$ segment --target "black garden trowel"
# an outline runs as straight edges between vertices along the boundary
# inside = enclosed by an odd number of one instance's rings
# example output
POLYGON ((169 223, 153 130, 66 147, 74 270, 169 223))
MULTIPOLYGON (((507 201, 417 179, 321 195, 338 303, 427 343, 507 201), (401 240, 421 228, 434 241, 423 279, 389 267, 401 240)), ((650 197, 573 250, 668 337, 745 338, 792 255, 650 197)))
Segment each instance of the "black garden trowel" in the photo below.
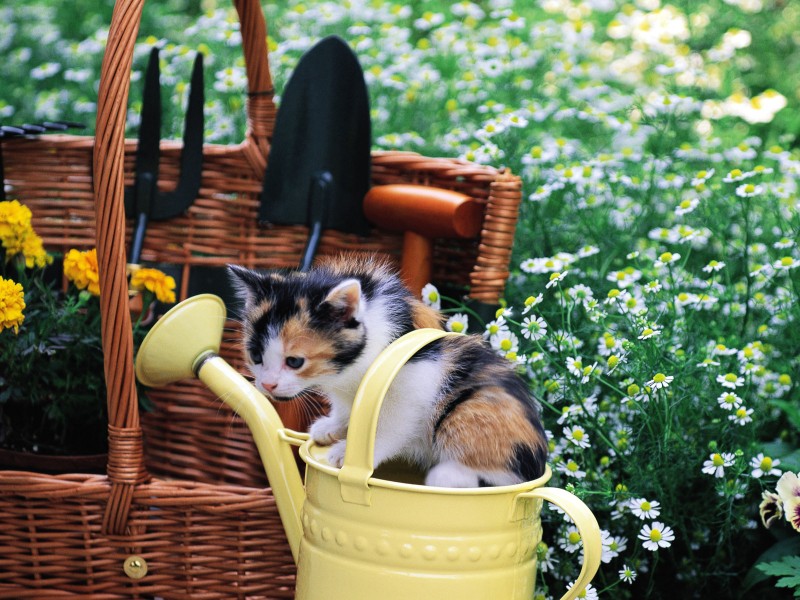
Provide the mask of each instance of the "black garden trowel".
POLYGON ((281 225, 302 224, 309 226, 309 236, 299 267, 301 271, 309 270, 324 228, 363 235, 369 234, 370 226, 363 213, 362 204, 370 185, 371 133, 368 96, 363 72, 357 58, 345 41, 335 35, 323 39, 302 56, 282 95, 263 184, 259 220, 281 225))
POLYGON ((180 161, 180 174, 176 190, 169 192, 162 192, 157 190, 160 156, 161 104, 159 57, 157 48, 152 48, 145 77, 141 119, 136 157, 134 186, 125 189, 125 215, 136 220, 128 262, 138 264, 140 257, 148 220, 164 220, 178 216, 189 208, 197 196, 200 188, 202 167, 204 118, 203 59, 201 53, 197 53, 192 72, 186 117, 184 125, 183 144, 180 161))

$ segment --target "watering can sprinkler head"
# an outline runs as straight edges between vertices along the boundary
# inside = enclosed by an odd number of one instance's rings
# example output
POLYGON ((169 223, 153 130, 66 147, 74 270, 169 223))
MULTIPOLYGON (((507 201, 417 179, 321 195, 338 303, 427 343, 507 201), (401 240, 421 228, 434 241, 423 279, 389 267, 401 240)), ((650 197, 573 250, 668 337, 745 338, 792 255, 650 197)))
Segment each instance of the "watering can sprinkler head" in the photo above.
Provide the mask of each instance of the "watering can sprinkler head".
POLYGON ((165 315, 154 325, 141 345, 136 362, 136 375, 141 383, 150 387, 159 387, 180 380, 194 377, 205 359, 215 355, 219 352, 226 315, 226 308, 221 299, 211 294, 202 294, 186 300, 165 315))

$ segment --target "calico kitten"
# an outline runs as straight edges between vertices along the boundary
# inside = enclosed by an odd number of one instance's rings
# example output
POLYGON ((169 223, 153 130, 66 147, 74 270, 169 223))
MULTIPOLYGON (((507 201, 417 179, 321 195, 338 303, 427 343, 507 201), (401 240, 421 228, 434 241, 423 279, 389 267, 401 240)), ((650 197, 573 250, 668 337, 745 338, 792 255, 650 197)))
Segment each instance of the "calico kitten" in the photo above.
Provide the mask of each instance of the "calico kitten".
MULTIPOLYGON (((330 414, 313 422, 309 432, 316 444, 329 445, 328 462, 338 467, 342 465, 349 417, 356 390, 371 362, 394 340, 414 329, 426 327, 441 328, 441 315, 414 297, 386 263, 371 257, 346 256, 323 260, 309 272, 258 272, 231 265, 232 279, 245 303, 242 321, 245 358, 255 378, 256 386, 277 401, 289 400, 309 390, 323 394, 330 401, 330 414)), ((538 478, 544 471, 548 445, 536 405, 527 388, 508 361, 499 356, 478 336, 449 336, 430 343, 402 368, 390 387, 381 410, 375 444, 375 466, 394 457, 404 457, 429 470, 425 484, 446 487, 476 487, 480 485, 507 485, 538 478)))

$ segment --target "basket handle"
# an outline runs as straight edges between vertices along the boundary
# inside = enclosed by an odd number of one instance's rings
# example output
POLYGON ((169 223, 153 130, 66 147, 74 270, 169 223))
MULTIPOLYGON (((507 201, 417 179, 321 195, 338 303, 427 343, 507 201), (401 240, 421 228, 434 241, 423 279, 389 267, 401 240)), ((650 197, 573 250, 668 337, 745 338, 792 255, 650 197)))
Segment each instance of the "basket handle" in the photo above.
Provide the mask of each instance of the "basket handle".
MULTIPOLYGON (((129 89, 129 78, 144 0, 118 0, 115 4, 101 69, 98 99, 95 143, 93 151, 93 177, 96 223, 96 237, 100 276, 103 353, 108 407, 109 454, 107 470, 111 488, 103 523, 104 534, 123 535, 127 524, 134 487, 149 478, 145 468, 133 364, 133 346, 126 269, 124 198, 124 138, 129 89)), ((241 149, 261 176, 265 168, 274 117, 272 86, 267 57, 266 26, 258 0, 234 0, 240 20, 249 87, 248 114, 248 130, 241 149)))

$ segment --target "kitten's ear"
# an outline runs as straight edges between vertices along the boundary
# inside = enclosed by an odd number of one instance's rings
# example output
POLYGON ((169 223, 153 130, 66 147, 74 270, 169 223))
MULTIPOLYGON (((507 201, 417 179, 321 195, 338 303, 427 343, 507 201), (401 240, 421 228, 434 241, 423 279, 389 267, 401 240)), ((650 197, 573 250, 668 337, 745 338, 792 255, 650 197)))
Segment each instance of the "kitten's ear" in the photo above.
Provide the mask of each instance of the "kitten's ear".
POLYGON ((331 316, 335 319, 346 323, 357 317, 360 311, 362 293, 360 282, 356 279, 348 279, 338 284, 330 290, 323 302, 331 307, 331 316))
POLYGON ((244 299, 246 306, 253 306, 266 297, 266 293, 270 285, 270 279, 266 276, 255 271, 236 265, 228 265, 228 270, 230 277, 239 297, 244 299))

